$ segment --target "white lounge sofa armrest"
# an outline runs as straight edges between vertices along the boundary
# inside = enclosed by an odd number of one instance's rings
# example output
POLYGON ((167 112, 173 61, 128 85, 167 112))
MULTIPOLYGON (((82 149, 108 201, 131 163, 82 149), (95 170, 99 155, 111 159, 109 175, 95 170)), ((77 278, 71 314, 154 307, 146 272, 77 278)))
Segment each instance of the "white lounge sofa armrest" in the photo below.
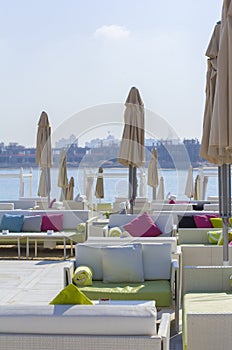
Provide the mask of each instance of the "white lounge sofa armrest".
POLYGON ((177 236, 177 225, 175 224, 173 224, 172 229, 172 236, 175 237, 177 236))
POLYGON ((99 215, 92 217, 86 221, 86 240, 88 239, 89 235, 89 226, 94 222, 98 220, 102 215, 99 215))
POLYGON ((174 295, 175 303, 175 327, 177 334, 179 331, 179 318, 180 298, 180 276, 179 265, 178 260, 174 259, 172 259, 171 274, 170 284, 171 284, 172 295, 174 295))
POLYGON ((179 273, 179 264, 177 259, 172 259, 171 272, 171 280, 170 278, 171 284, 171 286, 173 293, 174 291, 176 280, 176 275, 178 271, 179 273))
POLYGON ((75 265, 75 261, 71 261, 67 264, 68 265, 64 267, 64 287, 65 287, 70 284, 72 283, 72 277, 74 273, 75 265))
POLYGON ((169 350, 170 340, 170 315, 169 313, 166 313, 162 314, 160 323, 158 333, 158 337, 159 335, 162 339, 162 341, 163 345, 162 350, 169 350))
POLYGON ((105 226, 104 225, 102 229, 103 233, 103 237, 108 237, 109 235, 109 227, 107 223, 105 226))

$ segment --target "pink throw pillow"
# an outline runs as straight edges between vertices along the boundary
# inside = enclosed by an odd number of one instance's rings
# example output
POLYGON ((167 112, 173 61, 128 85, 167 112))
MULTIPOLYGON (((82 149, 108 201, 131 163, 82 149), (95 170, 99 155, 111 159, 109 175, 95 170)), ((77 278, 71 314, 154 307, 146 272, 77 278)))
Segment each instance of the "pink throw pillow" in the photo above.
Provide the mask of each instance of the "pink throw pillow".
POLYGON ((46 214, 42 216, 42 220, 41 231, 53 230, 54 231, 62 231, 63 229, 63 214, 50 214, 46 215, 46 214))
POLYGON ((210 219, 208 215, 194 215, 194 220, 197 228, 211 228, 213 227, 210 221, 210 219))
POLYGON ((134 219, 129 223, 123 226, 125 230, 135 237, 155 237, 162 234, 162 233, 148 213, 145 212, 134 219))

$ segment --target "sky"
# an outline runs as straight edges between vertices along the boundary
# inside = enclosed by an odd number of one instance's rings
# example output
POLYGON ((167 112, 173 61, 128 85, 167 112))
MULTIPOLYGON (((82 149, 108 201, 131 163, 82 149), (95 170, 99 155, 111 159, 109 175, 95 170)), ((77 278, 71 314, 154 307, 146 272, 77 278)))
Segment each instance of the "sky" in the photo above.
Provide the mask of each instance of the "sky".
POLYGON ((37 126, 40 115, 43 110, 48 113, 51 126, 53 143, 63 137, 68 137, 73 133, 79 140, 79 144, 96 137, 105 138, 110 132, 118 138, 122 136, 124 103, 131 87, 136 86, 139 90, 145 106, 145 120, 146 136, 153 137, 201 138, 205 98, 206 57, 205 52, 215 25, 221 16, 222 0, 115 0, 0 0, 0 113, 1 117, 0 142, 15 142, 28 147, 35 147, 37 126))

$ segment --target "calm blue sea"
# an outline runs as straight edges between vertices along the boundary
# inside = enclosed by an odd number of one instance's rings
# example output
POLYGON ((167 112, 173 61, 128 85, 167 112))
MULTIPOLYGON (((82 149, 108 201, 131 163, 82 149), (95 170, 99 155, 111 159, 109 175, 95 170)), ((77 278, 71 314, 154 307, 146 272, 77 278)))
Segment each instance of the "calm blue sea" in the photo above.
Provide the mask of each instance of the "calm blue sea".
MULTIPOLYGON (((126 197, 128 192, 128 169, 124 168, 117 169, 109 168, 104 169, 104 174, 114 174, 114 176, 105 178, 104 181, 104 190, 105 196, 102 202, 112 202, 115 197, 126 197)), ((176 194, 178 199, 187 199, 184 194, 188 170, 179 170, 159 169, 159 176, 164 176, 165 190, 165 196, 169 193, 176 194)), ((19 174, 20 169, 0 169, 0 200, 18 199, 20 195, 20 182, 19 178, 11 178, 3 176, 6 174, 19 174)), ((73 176, 75 181, 74 196, 78 194, 85 194, 84 189, 85 188, 86 174, 94 174, 93 195, 93 202, 99 201, 94 197, 94 192, 96 180, 97 168, 68 168, 68 178, 73 176)), ((58 169, 54 167, 51 171, 51 178, 52 184, 51 199, 55 198, 59 201, 61 189, 57 186, 58 178, 58 169)), ((206 198, 209 196, 217 196, 218 194, 217 177, 209 177, 206 194, 206 198)), ((40 169, 32 169, 32 197, 37 197, 37 192, 40 174, 40 169)), ((24 197, 30 197, 30 177, 24 177, 24 197)), ((146 195, 151 201, 152 197, 152 189, 148 186, 146 186, 146 195)), ((23 174, 28 174, 31 169, 25 169, 23 169, 23 174)), ((138 170, 138 186, 140 183, 140 173, 138 170)), ((198 171, 194 169, 194 180, 197 175, 198 171)), ((137 195, 143 196, 142 192, 137 195)), ((146 178, 144 178, 145 184, 146 182, 146 178)), ((145 168, 145 173, 148 171, 145 168)))

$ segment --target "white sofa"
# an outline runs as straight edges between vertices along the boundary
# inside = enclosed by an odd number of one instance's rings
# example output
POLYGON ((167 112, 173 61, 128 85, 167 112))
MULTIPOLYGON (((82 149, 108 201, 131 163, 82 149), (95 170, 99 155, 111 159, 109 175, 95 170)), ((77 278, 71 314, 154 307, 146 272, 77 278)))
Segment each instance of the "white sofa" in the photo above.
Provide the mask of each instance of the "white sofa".
MULTIPOLYGON (((162 232, 162 237, 167 236, 171 237, 173 232, 173 223, 174 225, 172 213, 168 212, 166 213, 155 213, 151 215, 150 215, 153 220, 157 226, 162 232)), ((139 216, 136 214, 112 214, 109 219, 109 223, 103 228, 103 236, 108 236, 109 232, 110 229, 114 227, 121 227, 127 224, 137 217, 139 216)))
POLYGON ((72 283, 72 278, 76 267, 84 265, 90 267, 93 272, 93 284, 90 286, 78 286, 91 300, 97 300, 100 298, 109 298, 112 300, 156 300, 157 307, 172 307, 175 311, 175 323, 177 332, 179 325, 179 296, 180 290, 178 261, 172 258, 172 247, 170 243, 137 243, 121 245, 114 245, 97 243, 93 244, 87 242, 76 245, 76 260, 70 263, 64 270, 65 285, 72 283), (111 261, 111 254, 113 254, 113 261, 111 261))
MULTIPOLYGON (((15 215, 33 216, 46 214, 50 215, 57 214, 63 214, 63 231, 68 233, 68 238, 71 238, 73 242, 84 242, 87 237, 87 230, 88 226, 87 224, 84 232, 79 232, 76 227, 81 223, 86 223, 89 219, 89 210, 51 210, 47 211, 43 210, 0 210, 0 222, 4 214, 15 215)), ((11 237, 6 235, 0 237, 1 244, 7 244, 18 241, 17 234, 14 238, 10 238, 11 237)), ((25 243, 27 241, 23 237, 24 232, 19 232, 19 237, 22 236, 20 240, 21 243, 25 243)), ((44 237, 40 240, 37 236, 35 242, 40 241, 44 242, 44 237)), ((57 240, 54 240, 53 246, 55 245, 57 240)), ((32 239, 33 237, 33 232, 29 232, 29 234, 32 233, 32 239)), ((49 241, 52 241, 51 237, 49 237, 49 241)), ((62 238, 61 240, 62 244, 63 242, 62 238)))
POLYGON ((27 305, 2 305, 0 312, 0 321, 1 325, 0 334, 0 350, 7 350, 21 349, 30 350, 39 350, 43 349, 60 350, 66 349, 71 350, 81 350, 85 349, 92 350, 112 349, 125 350, 143 349, 152 350, 169 350, 170 328, 170 314, 163 314, 158 331, 157 330, 156 308, 154 302, 148 302, 135 305, 131 304, 127 305, 38 305, 31 306, 27 305))
POLYGON ((184 292, 182 312, 182 329, 183 349, 188 350, 193 350, 232 349, 232 297, 230 279, 232 272, 232 266, 186 266, 184 270, 183 290, 184 292))

